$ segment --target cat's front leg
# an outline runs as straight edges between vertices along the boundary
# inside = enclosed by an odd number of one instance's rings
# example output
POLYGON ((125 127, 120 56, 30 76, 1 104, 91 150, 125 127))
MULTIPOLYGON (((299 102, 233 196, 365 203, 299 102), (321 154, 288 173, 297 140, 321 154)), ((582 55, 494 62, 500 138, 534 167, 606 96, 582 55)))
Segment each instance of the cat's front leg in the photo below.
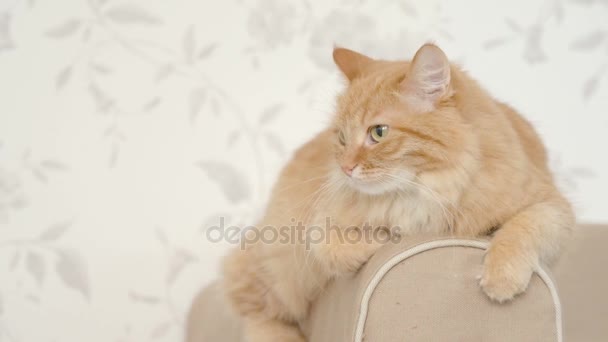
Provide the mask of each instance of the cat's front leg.
MULTIPOLYGON (((278 263, 274 265, 268 264, 271 260, 260 256, 255 249, 269 246, 249 246, 245 249, 235 248, 226 257, 224 261, 222 286, 227 302, 235 313, 243 319, 244 325, 244 341, 249 342, 268 342, 272 341, 291 342, 306 342, 296 323, 307 315, 308 302, 306 294, 297 286, 292 274, 281 269, 294 269, 295 263, 278 263), (266 267, 271 268, 282 276, 275 276, 275 272, 270 272, 266 267)), ((286 260, 291 254, 278 258, 286 260)))
POLYGON ((558 195, 555 199, 545 202, 534 204, 519 213, 502 225, 493 238, 484 260, 484 268, 479 285, 491 299, 501 302, 512 300, 516 295, 525 291, 533 273, 541 263, 548 263, 555 258, 564 242, 570 234, 574 224, 574 216, 568 203, 558 195))
POLYGON ((310 245, 312 254, 316 261, 327 273, 331 277, 340 276, 344 274, 357 271, 389 238, 388 232, 380 229, 371 230, 361 229, 356 227, 342 228, 335 228, 325 231, 325 237, 314 242, 310 245))
POLYGON ((301 333, 299 328, 297 325, 288 323, 277 319, 263 319, 251 317, 247 317, 244 321, 245 342, 296 342, 306 342, 305 338, 301 333))

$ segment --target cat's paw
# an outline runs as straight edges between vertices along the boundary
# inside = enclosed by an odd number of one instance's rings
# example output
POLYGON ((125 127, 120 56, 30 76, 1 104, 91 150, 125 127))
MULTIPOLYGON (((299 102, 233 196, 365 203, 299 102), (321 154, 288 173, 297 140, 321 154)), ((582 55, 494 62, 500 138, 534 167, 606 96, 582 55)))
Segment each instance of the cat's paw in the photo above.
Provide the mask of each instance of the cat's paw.
POLYGON ((525 291, 529 283, 534 271, 532 264, 520 255, 512 255, 512 253, 501 253, 490 248, 484 260, 484 269, 479 284, 489 298, 500 303, 512 300, 517 295, 525 291))
POLYGON ((367 244, 363 243, 355 244, 344 243, 340 244, 337 243, 333 244, 319 244, 312 249, 317 261, 325 270, 330 276, 340 276, 358 271, 371 257, 380 246, 376 244, 367 244))

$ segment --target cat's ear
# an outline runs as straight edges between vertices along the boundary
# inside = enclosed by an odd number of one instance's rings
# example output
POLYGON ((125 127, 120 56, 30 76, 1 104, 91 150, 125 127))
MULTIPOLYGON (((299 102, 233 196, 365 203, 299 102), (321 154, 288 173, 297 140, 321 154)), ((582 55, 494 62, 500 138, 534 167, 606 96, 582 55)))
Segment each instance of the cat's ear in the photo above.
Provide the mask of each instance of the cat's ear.
POLYGON ((351 81, 358 77, 362 72, 373 60, 373 59, 354 51, 345 48, 335 47, 333 51, 333 58, 335 63, 345 76, 351 81))
POLYGON ((408 103, 422 111, 432 111, 440 100, 450 97, 452 93, 450 85, 451 76, 450 65, 446 55, 440 48, 432 44, 425 44, 416 53, 410 65, 409 70, 403 82, 402 87, 403 95, 408 103))

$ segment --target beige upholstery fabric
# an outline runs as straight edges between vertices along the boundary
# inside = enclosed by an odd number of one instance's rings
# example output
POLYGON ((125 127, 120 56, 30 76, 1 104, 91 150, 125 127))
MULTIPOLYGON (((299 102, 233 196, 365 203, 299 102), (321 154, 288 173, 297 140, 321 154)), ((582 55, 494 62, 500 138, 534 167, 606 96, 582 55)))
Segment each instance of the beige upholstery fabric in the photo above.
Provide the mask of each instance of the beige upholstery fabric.
POLYGON ((477 284, 477 277, 480 273, 484 250, 477 247, 465 246, 459 240, 443 240, 385 246, 353 279, 342 279, 337 281, 327 294, 317 301, 307 327, 312 341, 361 341, 357 335, 357 327, 363 331, 363 341, 403 341, 405 337, 410 341, 528 341, 532 342, 557 341, 557 333, 555 304, 545 284, 535 275, 528 292, 516 301, 503 305, 492 302, 483 294, 477 284), (355 307, 350 309, 344 331, 333 327, 331 313, 336 298, 352 301, 355 307), (373 290, 367 311, 365 307, 365 291, 373 290), (385 275, 378 279, 377 274, 383 268, 390 268, 385 275), (422 246, 421 251, 406 257, 400 257, 410 251, 414 251, 422 246), (444 247, 434 247, 432 242, 446 242, 444 247), (359 321, 359 311, 367 314, 364 321, 359 321), (378 280, 378 285, 373 289, 368 285, 378 280), (393 267, 389 260, 397 260, 393 267))
MULTIPOLYGON (((544 281, 535 275, 527 292, 512 303, 501 305, 489 301, 477 286, 476 276, 480 273, 483 250, 469 246, 452 246, 428 249, 397 262, 395 267, 387 263, 430 239, 420 239, 397 245, 388 245, 376 254, 358 274, 338 280, 330 286, 313 306, 309 320, 303 324, 303 329, 313 342, 334 341, 354 341, 366 290, 376 278, 377 283, 367 301, 368 305, 362 327, 362 341, 427 341, 431 340, 454 341, 557 341, 556 306, 544 281), (383 268, 389 269, 381 278, 376 277, 383 268)), ((608 276, 605 271, 608 260, 608 251, 602 247, 608 239, 608 227, 581 227, 578 235, 553 270, 562 303, 564 323, 564 341, 604 341, 608 335, 608 295, 604 292, 608 289, 608 276)), ((219 295, 219 289, 212 286, 199 295, 190 314, 187 335, 187 342, 218 341, 240 341, 239 321, 226 310, 219 295)))
POLYGON ((608 225, 583 226, 577 233, 574 240, 552 269, 552 274, 556 281, 561 298, 564 324, 564 342, 585 342, 608 341, 608 225))
POLYGON ((413 257, 411 261, 405 261, 397 265, 397 268, 387 274, 376 289, 370 303, 365 332, 366 340, 373 341, 402 341, 404 337, 412 341, 528 341, 532 342, 557 341, 557 334, 554 304, 549 292, 536 276, 529 291, 525 294, 526 298, 504 305, 494 303, 484 296, 479 294, 480 290, 475 280, 478 273, 470 265, 479 262, 482 251, 471 248, 453 247, 435 249, 413 257), (439 263, 431 270, 427 267, 438 260, 450 260, 445 263, 439 263), (428 284, 427 289, 421 289, 419 284, 428 284), (396 328, 388 329, 375 329, 380 326, 396 328), (456 258, 451 257, 455 253, 460 255, 456 258))

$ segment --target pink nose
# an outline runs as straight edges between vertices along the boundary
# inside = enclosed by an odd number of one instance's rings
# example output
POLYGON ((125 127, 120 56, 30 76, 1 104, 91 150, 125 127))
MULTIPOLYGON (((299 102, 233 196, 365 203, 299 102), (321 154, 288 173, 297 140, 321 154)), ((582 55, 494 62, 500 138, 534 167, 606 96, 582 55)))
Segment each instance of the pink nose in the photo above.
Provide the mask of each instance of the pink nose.
POLYGON ((342 165, 341 168, 345 174, 349 176, 350 178, 352 175, 352 173, 354 169, 358 164, 356 164, 352 166, 348 165, 342 165))

